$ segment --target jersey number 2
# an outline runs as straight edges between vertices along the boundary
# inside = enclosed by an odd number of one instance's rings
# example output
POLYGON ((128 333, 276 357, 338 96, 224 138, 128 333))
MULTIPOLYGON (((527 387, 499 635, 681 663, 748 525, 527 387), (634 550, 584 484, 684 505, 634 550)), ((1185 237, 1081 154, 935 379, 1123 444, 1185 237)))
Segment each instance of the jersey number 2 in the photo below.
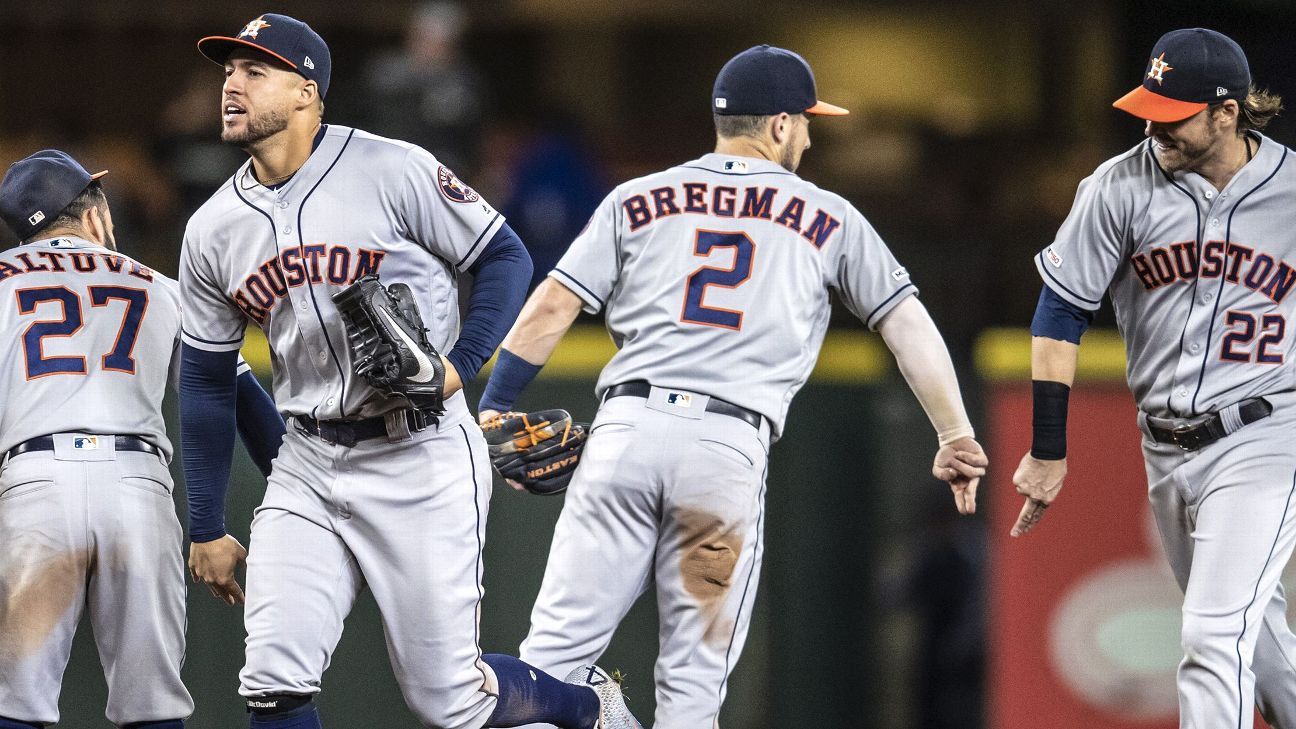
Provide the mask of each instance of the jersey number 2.
POLYGON ((742 329, 743 312, 727 309, 705 306, 703 299, 708 285, 734 289, 750 279, 755 251, 755 243, 743 232, 725 232, 697 230, 695 235, 694 256, 710 256, 716 248, 732 248, 734 252, 733 266, 727 269, 708 266, 700 267, 686 278, 686 290, 681 317, 682 321, 736 330, 742 329))
MULTIPOLYGON (((86 375, 87 371, 86 357, 82 356, 45 356, 43 350, 44 339, 48 337, 71 337, 83 327, 83 313, 80 295, 66 287, 60 286, 18 290, 17 295, 19 313, 25 315, 34 314, 41 303, 56 302, 61 305, 62 315, 61 319, 39 319, 27 327, 22 336, 26 365, 26 375, 28 380, 51 375, 64 374, 86 375)), ((117 337, 113 348, 101 358, 101 369, 135 374, 135 361, 132 354, 148 302, 148 294, 146 290, 116 286, 92 286, 88 289, 92 307, 103 307, 113 300, 120 300, 126 303, 117 337)))

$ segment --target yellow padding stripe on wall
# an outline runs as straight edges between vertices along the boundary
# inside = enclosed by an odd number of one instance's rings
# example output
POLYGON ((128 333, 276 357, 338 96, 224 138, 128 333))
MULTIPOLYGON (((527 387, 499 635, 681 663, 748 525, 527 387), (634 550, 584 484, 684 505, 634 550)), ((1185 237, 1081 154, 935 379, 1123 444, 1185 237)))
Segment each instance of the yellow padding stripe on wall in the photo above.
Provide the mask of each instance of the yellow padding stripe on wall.
MULTIPOLYGON (((878 382, 894 370, 894 360, 879 336, 862 331, 845 330, 828 333, 811 379, 815 382, 838 384, 869 384, 878 382)), ((591 379, 595 378, 616 350, 606 330, 597 325, 577 325, 567 333, 539 378, 591 379)), ((974 360, 979 378, 995 381, 1029 380, 1031 337, 1027 329, 993 328, 984 331, 975 343, 974 360)), ((1082 339, 1077 378, 1093 380, 1123 380, 1125 372, 1124 345, 1117 332, 1110 330, 1089 330, 1082 339)), ((243 356, 261 376, 268 375, 270 368, 269 351, 263 334, 259 328, 248 327, 243 356)), ((482 376, 488 374, 494 359, 483 368, 482 376)), ((731 373, 735 379, 742 380, 745 373, 731 373)))

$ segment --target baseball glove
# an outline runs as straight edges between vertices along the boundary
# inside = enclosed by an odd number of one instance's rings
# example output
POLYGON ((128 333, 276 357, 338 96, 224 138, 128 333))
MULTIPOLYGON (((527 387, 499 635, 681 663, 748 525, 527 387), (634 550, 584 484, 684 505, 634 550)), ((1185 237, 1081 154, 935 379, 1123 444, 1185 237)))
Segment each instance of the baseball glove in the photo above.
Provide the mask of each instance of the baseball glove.
POLYGON ((348 342, 353 354, 354 371, 373 387, 386 395, 405 399, 411 407, 432 416, 444 413, 443 398, 445 368, 440 356, 427 340, 427 332, 410 288, 404 284, 383 285, 375 273, 361 277, 332 297, 345 325, 348 342))
POLYGON ((531 413, 508 412, 496 416, 482 426, 492 464, 503 477, 519 484, 532 493, 542 495, 556 494, 565 491, 573 473, 580 461, 580 455, 587 438, 587 426, 573 422, 568 412, 559 408, 531 413))

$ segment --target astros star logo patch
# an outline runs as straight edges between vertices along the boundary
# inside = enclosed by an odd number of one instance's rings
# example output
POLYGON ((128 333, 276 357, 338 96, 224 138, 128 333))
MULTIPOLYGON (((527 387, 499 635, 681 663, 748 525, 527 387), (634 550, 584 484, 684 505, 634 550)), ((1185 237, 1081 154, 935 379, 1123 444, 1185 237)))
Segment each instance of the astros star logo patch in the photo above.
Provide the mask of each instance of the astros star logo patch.
POLYGON ((262 17, 249 22, 238 35, 239 38, 248 37, 256 39, 260 30, 271 26, 262 17))
POLYGON ((1157 81, 1158 85, 1162 85, 1164 73, 1173 70, 1173 67, 1168 64, 1164 61, 1164 52, 1156 58, 1151 59, 1151 64, 1146 77, 1157 81))
POLYGON ((468 203, 480 200, 480 196, 471 188, 458 179, 451 170, 442 165, 438 170, 438 181, 441 192, 448 200, 458 203, 468 203))

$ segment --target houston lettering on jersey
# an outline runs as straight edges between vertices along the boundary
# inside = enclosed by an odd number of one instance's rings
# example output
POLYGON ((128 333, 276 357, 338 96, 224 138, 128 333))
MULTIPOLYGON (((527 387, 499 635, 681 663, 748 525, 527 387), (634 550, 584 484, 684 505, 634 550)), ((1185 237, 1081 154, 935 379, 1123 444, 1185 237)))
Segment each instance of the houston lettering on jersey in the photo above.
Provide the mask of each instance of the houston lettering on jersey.
POLYGON ((244 281, 231 297, 241 311, 258 324, 264 325, 271 309, 277 301, 286 297, 289 289, 308 283, 317 284, 327 281, 335 285, 344 286, 367 274, 376 274, 386 252, 362 248, 354 250, 346 245, 315 244, 285 249, 277 256, 262 263, 244 281))
POLYGON ((1153 248, 1149 251, 1131 256, 1133 269, 1146 290, 1151 291, 1179 280, 1191 280, 1199 275, 1203 278, 1217 278, 1222 275, 1228 283, 1241 284, 1264 295, 1275 303, 1281 303, 1296 284, 1296 270, 1286 262, 1252 248, 1226 241, 1210 241, 1206 243, 1200 257, 1201 268, 1198 272, 1198 244, 1193 240, 1153 248))
POLYGON ((736 218, 756 218, 773 221, 799 233, 817 248, 822 248, 840 227, 840 221, 821 209, 817 209, 806 223, 806 201, 796 195, 785 201, 776 199, 781 191, 775 187, 755 186, 742 188, 720 185, 710 188, 707 182, 686 182, 676 186, 666 186, 653 189, 646 194, 636 194, 626 199, 622 204, 631 231, 637 231, 658 219, 681 214, 692 214, 736 218))
POLYGON ((29 273, 50 272, 58 273, 67 272, 89 274, 98 271, 101 263, 104 270, 115 273, 124 273, 148 281, 153 281, 153 271, 141 265, 115 253, 77 252, 64 252, 41 250, 15 254, 21 266, 0 260, 0 281, 6 280, 12 277, 29 273))

